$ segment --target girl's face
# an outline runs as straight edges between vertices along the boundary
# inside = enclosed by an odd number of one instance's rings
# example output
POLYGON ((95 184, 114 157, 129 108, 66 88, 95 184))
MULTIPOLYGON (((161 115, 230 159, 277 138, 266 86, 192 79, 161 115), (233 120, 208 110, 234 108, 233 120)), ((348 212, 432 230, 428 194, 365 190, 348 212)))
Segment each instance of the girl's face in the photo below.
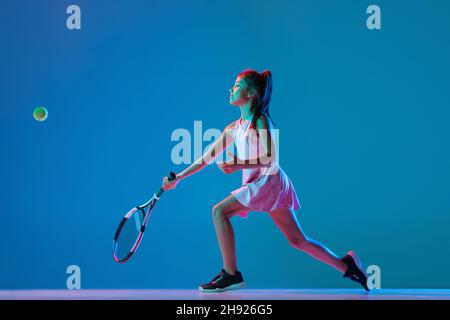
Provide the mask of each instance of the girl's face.
POLYGON ((239 106, 243 105, 248 102, 251 98, 249 95, 250 90, 247 84, 243 78, 239 76, 238 76, 233 87, 230 90, 230 104, 234 106, 239 106))

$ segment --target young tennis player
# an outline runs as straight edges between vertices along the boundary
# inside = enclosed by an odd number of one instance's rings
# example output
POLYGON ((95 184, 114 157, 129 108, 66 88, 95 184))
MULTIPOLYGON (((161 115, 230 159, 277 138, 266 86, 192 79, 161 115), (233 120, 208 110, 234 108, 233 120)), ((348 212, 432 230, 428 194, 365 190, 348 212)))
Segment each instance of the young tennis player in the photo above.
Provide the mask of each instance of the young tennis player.
POLYGON ((232 157, 232 161, 217 162, 220 169, 227 174, 240 170, 242 171, 242 186, 213 207, 212 216, 223 260, 223 269, 210 282, 200 286, 199 290, 207 292, 217 292, 244 287, 244 279, 237 267, 234 234, 230 219, 234 215, 245 217, 249 211, 267 212, 292 246, 331 266, 341 272, 343 276, 359 283, 368 291, 366 274, 357 255, 351 250, 342 259, 323 245, 305 235, 296 218, 295 211, 301 208, 292 183, 277 161, 274 145, 274 124, 269 113, 272 90, 272 74, 267 70, 261 74, 249 68, 238 75, 234 85, 230 90, 230 104, 240 108, 241 117, 227 126, 221 135, 203 155, 187 168, 176 176, 175 180, 169 181, 167 177, 163 178, 163 189, 168 190, 175 188, 179 182, 196 173, 209 164, 234 142, 237 152, 237 157, 229 153, 232 157))

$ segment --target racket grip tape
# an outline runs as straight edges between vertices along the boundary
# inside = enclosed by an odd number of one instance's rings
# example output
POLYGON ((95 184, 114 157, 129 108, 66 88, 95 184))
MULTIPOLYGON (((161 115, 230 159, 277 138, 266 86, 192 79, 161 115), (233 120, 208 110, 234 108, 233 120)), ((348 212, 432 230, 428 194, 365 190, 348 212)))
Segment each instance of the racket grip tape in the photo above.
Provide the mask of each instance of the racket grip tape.
MULTIPOLYGON (((174 172, 170 172, 168 176, 168 180, 171 181, 175 180, 176 178, 176 174, 174 172)), ((165 190, 161 187, 157 193, 156 192, 156 197, 158 198, 163 194, 165 190)))

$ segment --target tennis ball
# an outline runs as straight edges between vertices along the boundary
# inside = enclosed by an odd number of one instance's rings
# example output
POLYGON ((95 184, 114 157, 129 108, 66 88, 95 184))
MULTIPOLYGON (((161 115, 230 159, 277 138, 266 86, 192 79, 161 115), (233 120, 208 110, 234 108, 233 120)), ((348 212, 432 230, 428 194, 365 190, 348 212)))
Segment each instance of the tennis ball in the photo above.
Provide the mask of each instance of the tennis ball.
POLYGON ((44 107, 38 107, 34 110, 33 115, 34 119, 41 122, 46 120, 48 116, 48 112, 46 108, 44 107))

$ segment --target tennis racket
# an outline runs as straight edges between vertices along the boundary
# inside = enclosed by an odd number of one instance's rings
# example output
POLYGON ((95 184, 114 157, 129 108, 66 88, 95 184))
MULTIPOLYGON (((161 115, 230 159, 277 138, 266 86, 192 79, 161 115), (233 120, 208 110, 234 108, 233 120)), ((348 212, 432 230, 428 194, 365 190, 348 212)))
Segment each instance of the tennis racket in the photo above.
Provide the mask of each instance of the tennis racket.
MULTIPOLYGON (((145 203, 130 210, 122 219, 115 233, 114 237, 113 246, 114 260, 119 263, 123 263, 129 260, 139 247, 151 213, 156 203, 164 192, 165 190, 161 187, 153 196, 150 200, 145 203)), ((176 175, 174 172, 170 172, 167 180, 172 181, 176 179, 176 175)))

